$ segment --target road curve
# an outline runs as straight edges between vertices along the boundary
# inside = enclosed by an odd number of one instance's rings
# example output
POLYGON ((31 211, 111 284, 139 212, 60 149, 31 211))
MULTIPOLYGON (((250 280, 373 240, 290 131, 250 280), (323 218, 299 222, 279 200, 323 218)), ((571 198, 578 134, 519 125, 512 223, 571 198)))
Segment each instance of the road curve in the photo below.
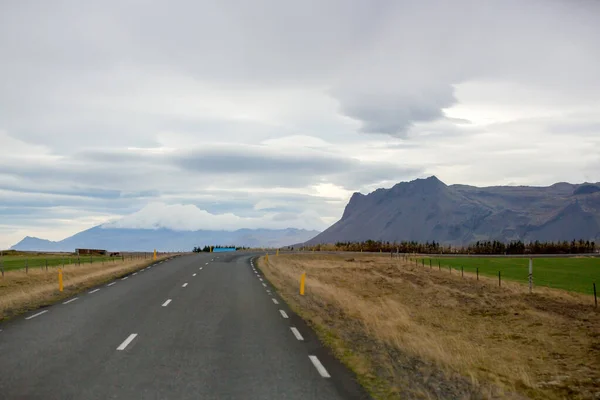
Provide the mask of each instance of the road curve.
POLYGON ((15 318, 0 325, 0 397, 4 399, 303 399, 347 400, 369 398, 355 381, 353 374, 332 357, 302 320, 293 314, 271 286, 253 266, 251 253, 205 253, 162 262, 128 277, 95 288, 51 306, 15 318))

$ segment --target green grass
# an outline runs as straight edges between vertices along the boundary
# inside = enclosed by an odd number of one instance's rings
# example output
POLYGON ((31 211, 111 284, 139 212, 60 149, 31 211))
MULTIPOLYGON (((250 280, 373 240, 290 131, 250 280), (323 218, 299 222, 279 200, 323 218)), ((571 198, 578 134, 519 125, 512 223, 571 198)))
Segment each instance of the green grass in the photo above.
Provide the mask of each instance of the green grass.
MULTIPOLYGON (((5 271, 21 269, 25 269, 26 265, 30 268, 45 268, 47 262, 48 267, 55 267, 65 265, 72 265, 95 263, 115 263, 122 262, 121 257, 97 256, 93 256, 90 260, 90 256, 80 256, 78 262, 78 256, 73 254, 58 255, 56 254, 28 254, 6 255, 0 257, 0 264, 4 269, 5 271)), ((126 255, 124 260, 129 260, 130 256, 126 255)))
MULTIPOLYGON (((600 258, 588 257, 577 258, 557 257, 555 258, 533 258, 533 268, 534 286, 542 286, 589 294, 593 294, 593 283, 595 282, 600 292, 600 258)), ((449 258, 432 258, 432 265, 437 269, 439 261, 443 270, 453 269, 453 273, 459 272, 462 266, 466 272, 475 272, 478 267, 480 275, 497 277, 500 270, 503 281, 505 279, 528 283, 528 267, 529 259, 525 258, 493 257, 486 258, 466 257, 449 258)), ((429 267, 429 259, 424 259, 426 267, 429 267)), ((419 264, 422 265, 422 259, 418 259, 419 264)))

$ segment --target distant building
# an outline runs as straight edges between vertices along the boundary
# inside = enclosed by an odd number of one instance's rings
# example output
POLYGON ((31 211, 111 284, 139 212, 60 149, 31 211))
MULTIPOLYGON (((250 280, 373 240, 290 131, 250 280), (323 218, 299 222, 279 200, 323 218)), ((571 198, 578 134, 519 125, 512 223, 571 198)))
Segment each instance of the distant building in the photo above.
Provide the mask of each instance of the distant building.
POLYGON ((107 255, 107 250, 95 249, 75 249, 75 253, 78 255, 107 255))

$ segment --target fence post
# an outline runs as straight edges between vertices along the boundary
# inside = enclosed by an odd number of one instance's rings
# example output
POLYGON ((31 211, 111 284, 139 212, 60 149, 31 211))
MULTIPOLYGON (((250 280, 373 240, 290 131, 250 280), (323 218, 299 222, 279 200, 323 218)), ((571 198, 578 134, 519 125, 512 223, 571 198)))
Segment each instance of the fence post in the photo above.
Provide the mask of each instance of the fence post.
POLYGON ((499 287, 501 287, 501 271, 499 271, 498 274, 499 283, 499 287))
POLYGON ((441 270, 441 264, 442 263, 438 262, 438 268, 440 272, 441 270))
POLYGON ((59 291, 62 292, 63 292, 63 274, 62 269, 59 268, 58 275, 59 287, 59 291))
POLYGON ((461 277, 464 277, 464 269, 462 265, 461 268, 461 277))
POLYGON ((28 259, 26 259, 26 264, 25 268, 26 270, 26 274, 28 274, 28 259))
POLYGON ((533 273, 532 271, 533 267, 532 258, 530 258, 529 261, 529 273, 528 277, 529 287, 529 293, 532 293, 533 279, 533 273))
POLYGON ((81 264, 80 260, 80 256, 78 254, 78 266, 82 265, 81 264))
POLYGON ((477 266, 476 268, 477 280, 479 280, 479 271, 477 266))
POLYGON ((93 264, 93 259, 91 254, 90 257, 90 264, 93 264))
POLYGON ((595 302, 595 306, 597 309, 598 305, 596 291, 596 284, 594 281, 593 286, 594 298, 595 302))
POLYGON ((48 261, 46 258, 45 261, 46 273, 48 270, 48 261))
POLYGON ((451 275, 451 273, 452 267, 450 266, 449 265, 449 271, 451 275))

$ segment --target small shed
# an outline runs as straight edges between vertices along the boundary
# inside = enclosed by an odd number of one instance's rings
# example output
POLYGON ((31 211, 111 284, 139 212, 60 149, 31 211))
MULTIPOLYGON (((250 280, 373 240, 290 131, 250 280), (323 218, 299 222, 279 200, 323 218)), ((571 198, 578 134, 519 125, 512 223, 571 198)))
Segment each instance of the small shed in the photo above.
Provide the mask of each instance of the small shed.
POLYGON ((91 255, 96 256, 100 255, 102 256, 107 255, 107 250, 97 249, 75 249, 75 253, 78 255, 91 255))

